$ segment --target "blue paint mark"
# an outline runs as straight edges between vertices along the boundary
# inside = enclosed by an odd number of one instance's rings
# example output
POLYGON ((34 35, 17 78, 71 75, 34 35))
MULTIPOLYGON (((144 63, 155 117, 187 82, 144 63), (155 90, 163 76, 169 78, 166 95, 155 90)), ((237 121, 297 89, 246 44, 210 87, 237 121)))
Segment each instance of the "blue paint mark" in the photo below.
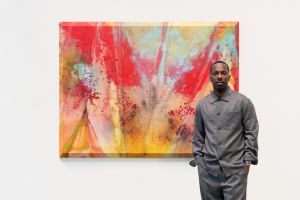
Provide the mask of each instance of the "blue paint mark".
POLYGON ((93 72, 94 74, 93 67, 91 66, 86 66, 85 64, 81 63, 77 64, 75 64, 72 69, 71 73, 72 77, 77 78, 83 82, 84 84, 85 85, 89 87, 94 87, 96 83, 96 80, 94 80, 95 75, 94 77, 93 72))
MULTIPOLYGON (((219 47, 219 52, 223 52, 223 51, 225 47, 225 45, 223 41, 222 43, 218 43, 219 47)), ((216 45, 215 46, 216 48, 216 45)))
POLYGON ((208 56, 209 60, 211 58, 213 53, 215 52, 217 44, 214 43, 212 46, 208 56))
POLYGON ((171 78, 173 77, 167 76, 167 84, 169 88, 173 87, 175 83, 175 79, 171 78))
POLYGON ((156 27, 152 29, 153 30, 149 32, 142 37, 141 38, 142 42, 143 40, 147 41, 151 40, 150 41, 154 39, 160 39, 160 37, 162 33, 162 29, 160 27, 156 27))
POLYGON ((183 59, 182 58, 179 62, 178 60, 176 65, 175 65, 178 70, 179 68, 179 71, 177 71, 177 74, 181 74, 180 73, 189 71, 193 69, 193 68, 192 66, 185 63, 183 59))
POLYGON ((183 66, 182 72, 186 72, 191 70, 194 68, 192 66, 188 65, 183 65, 184 67, 183 66))
POLYGON ((235 34, 230 32, 229 32, 225 34, 225 35, 221 41, 216 40, 212 47, 210 52, 209 53, 209 57, 210 59, 212 55, 215 50, 217 45, 219 46, 219 52, 223 52, 225 47, 227 47, 228 50, 230 54, 231 54, 235 57, 237 57, 237 53, 235 39, 235 34))
POLYGON ((73 71, 72 69, 71 73, 74 78, 77 78, 77 75, 80 80, 91 78, 92 74, 92 67, 86 66, 85 64, 81 63, 79 64, 75 64, 73 67, 73 71), (76 71, 78 71, 78 74, 76 74, 76 71))
POLYGON ((235 38, 235 34, 231 33, 227 33, 229 34, 226 34, 224 38, 225 42, 228 46, 227 47, 230 53, 232 53, 234 57, 237 57, 236 45, 235 38))
POLYGON ((192 50, 191 48, 190 56, 192 57, 197 55, 198 51, 194 48, 192 50))
POLYGON ((209 58, 211 58, 213 53, 216 51, 216 47, 218 46, 219 48, 218 52, 223 52, 225 47, 226 47, 230 55, 231 54, 237 58, 237 53, 235 37, 235 33, 233 32, 226 32, 222 40, 215 40, 209 53, 209 58))
POLYGON ((170 38, 175 41, 178 41, 183 39, 181 38, 179 33, 176 29, 172 29, 174 30, 170 33, 170 38))
POLYGON ((151 41, 159 43, 162 32, 162 29, 160 27, 156 27, 154 28, 148 32, 144 35, 137 38, 137 43, 138 43, 140 47, 139 52, 141 57, 144 58, 151 60, 156 58, 156 51, 152 51, 154 50, 150 48, 145 44, 148 44, 150 40, 151 41))

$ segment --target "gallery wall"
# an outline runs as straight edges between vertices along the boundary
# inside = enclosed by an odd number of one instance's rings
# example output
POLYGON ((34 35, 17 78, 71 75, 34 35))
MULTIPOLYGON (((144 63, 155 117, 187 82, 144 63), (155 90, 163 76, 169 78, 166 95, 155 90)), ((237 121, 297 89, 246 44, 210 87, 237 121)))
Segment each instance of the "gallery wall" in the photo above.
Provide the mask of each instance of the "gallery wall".
POLYGON ((260 123, 259 146, 259 165, 251 167, 248 185, 248 200, 266 200, 297 199, 300 161, 298 157, 300 136, 298 122, 300 118, 298 78, 300 73, 298 59, 300 40, 299 15, 300 1, 259 0, 244 2, 236 0, 218 1, 201 1, 197 0, 173 1, 161 0, 143 1, 139 0, 81 1, 77 0, 69 1, 33 1, 0 0, 0 94, 1 117, 0 146, 1 155, 0 162, 0 199, 10 200, 29 199, 70 199, 77 200, 82 199, 165 200, 200 199, 197 170, 188 165, 189 159, 60 159, 58 152, 58 126, 59 122, 58 97, 59 92, 58 69, 58 59, 59 21, 236 21, 240 21, 240 91, 251 99, 256 107, 258 118, 260 123))

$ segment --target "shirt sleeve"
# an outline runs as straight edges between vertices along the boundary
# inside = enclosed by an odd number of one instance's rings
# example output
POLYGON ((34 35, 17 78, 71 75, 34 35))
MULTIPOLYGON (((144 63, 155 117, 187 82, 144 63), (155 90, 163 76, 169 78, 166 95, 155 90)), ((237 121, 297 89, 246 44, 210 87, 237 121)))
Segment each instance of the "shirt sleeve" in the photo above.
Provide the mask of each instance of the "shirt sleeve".
POLYGON ((201 157, 204 155, 202 151, 205 139, 205 133, 203 119, 201 113, 200 107, 199 104, 196 108, 194 123, 194 133, 193 137, 192 146, 193 154, 195 158, 200 157, 201 157))
POLYGON ((243 131, 245 139, 245 150, 244 161, 251 161, 251 165, 252 164, 256 165, 258 162, 258 144, 257 137, 258 139, 259 126, 254 106, 250 99, 248 99, 247 103, 244 109, 243 110, 243 116, 242 120, 243 126, 243 131))

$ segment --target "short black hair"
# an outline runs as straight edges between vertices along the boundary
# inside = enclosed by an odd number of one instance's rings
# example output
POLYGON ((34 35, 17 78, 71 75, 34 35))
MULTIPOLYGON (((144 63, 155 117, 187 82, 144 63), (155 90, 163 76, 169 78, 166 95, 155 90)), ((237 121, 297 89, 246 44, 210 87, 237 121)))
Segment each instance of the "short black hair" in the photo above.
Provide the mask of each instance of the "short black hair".
POLYGON ((216 64, 220 63, 226 66, 228 73, 230 72, 229 67, 227 63, 221 60, 218 60, 214 62, 210 65, 210 74, 212 71, 212 67, 216 64))

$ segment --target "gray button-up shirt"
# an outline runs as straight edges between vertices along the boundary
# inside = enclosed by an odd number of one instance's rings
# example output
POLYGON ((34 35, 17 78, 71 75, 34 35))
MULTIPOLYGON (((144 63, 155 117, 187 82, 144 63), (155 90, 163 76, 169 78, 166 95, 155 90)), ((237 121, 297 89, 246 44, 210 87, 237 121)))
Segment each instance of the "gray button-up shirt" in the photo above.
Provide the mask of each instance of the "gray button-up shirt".
POLYGON ((250 99, 243 95, 232 90, 228 87, 225 94, 219 99, 213 92, 204 98, 197 104, 195 116, 195 130, 192 144, 193 154, 200 167, 206 170, 214 176, 218 176, 222 169, 226 176, 229 176, 244 169, 245 165, 245 161, 251 161, 252 164, 257 164, 258 160, 257 156, 258 148, 257 140, 259 127, 254 107, 250 99))

